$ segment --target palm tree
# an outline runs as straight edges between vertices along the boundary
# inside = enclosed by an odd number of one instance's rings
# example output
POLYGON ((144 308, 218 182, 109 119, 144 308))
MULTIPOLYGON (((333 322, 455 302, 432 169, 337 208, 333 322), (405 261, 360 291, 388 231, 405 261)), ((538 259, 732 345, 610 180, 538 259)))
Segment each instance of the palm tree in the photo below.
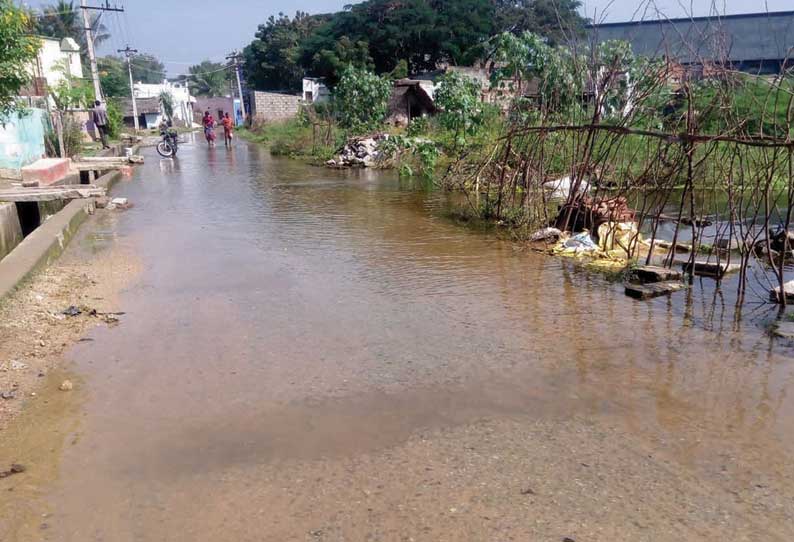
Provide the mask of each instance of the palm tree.
MULTIPOLYGON (((37 27, 38 33, 44 36, 61 39, 68 37, 74 39, 80 46, 82 55, 86 55, 87 47, 82 17, 79 6, 75 6, 73 1, 58 0, 55 4, 44 7, 41 14, 38 18, 37 27)), ((110 34, 106 26, 100 22, 100 15, 90 14, 89 19, 94 45, 98 45, 110 38, 110 34)))
POLYGON ((190 79, 195 86, 193 90, 196 95, 211 97, 222 96, 228 94, 228 71, 223 64, 204 60, 200 64, 189 67, 190 79))

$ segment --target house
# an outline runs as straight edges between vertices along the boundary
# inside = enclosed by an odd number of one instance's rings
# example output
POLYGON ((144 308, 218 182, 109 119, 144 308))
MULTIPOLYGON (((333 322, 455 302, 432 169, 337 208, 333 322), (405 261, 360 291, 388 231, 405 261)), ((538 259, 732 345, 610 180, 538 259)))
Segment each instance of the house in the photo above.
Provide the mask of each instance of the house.
POLYGON ((387 122, 399 126, 406 126, 414 119, 435 114, 436 110, 432 93, 428 92, 420 80, 402 79, 394 82, 388 105, 388 111, 387 122))
MULTIPOLYGON (((40 37, 41 45, 35 61, 25 67, 30 76, 30 83, 20 91, 20 98, 27 107, 26 113, 12 112, 0 121, 0 178, 20 179, 21 175, 21 168, 34 162, 44 156, 46 151, 45 142, 46 133, 52 125, 48 110, 55 105, 48 93, 48 87, 55 87, 68 77, 83 78, 83 73, 80 55, 80 48, 74 39, 70 38, 59 39, 40 37)), ((81 124, 85 138, 89 139, 86 123, 89 114, 84 110, 72 110, 67 115, 81 124)))
MULTIPOLYGON (((193 121, 193 113, 195 98, 190 95, 189 88, 182 82, 170 82, 166 80, 158 84, 150 84, 139 82, 135 83, 133 87, 140 115, 140 107, 141 99, 157 98, 159 103, 160 96, 164 93, 168 94, 172 97, 173 111, 173 116, 172 120, 176 126, 191 126, 193 121)), ((148 109, 153 110, 150 104, 148 109)))
POLYGON ((774 12, 670 19, 634 21, 596 24, 587 27, 588 38, 591 43, 601 43, 610 40, 624 40, 630 43, 635 54, 643 56, 669 59, 684 66, 721 65, 735 70, 760 74, 776 74, 781 72, 785 65, 791 66, 790 56, 794 45, 794 11, 774 12))
POLYGON ((83 73, 79 46, 73 38, 58 39, 45 37, 39 37, 42 45, 37 56, 35 64, 30 66, 29 70, 34 79, 44 80, 48 86, 53 87, 68 77, 83 78, 83 73))
POLYGON ((330 96, 330 91, 326 85, 323 78, 317 78, 307 77, 302 79, 302 98, 305 103, 321 103, 329 100, 330 96))
POLYGON ((243 117, 239 98, 229 96, 221 97, 200 97, 195 97, 194 110, 194 122, 201 123, 205 111, 209 111, 216 119, 220 119, 227 111, 235 120, 235 125, 239 126, 243 124, 243 117))
MULTIPOLYGON (((136 98, 136 105, 138 116, 138 121, 140 129, 148 129, 157 128, 163 119, 162 107, 159 96, 158 97, 136 98)), ((131 98, 124 98, 120 100, 124 124, 129 127, 134 127, 134 116, 131 98)))

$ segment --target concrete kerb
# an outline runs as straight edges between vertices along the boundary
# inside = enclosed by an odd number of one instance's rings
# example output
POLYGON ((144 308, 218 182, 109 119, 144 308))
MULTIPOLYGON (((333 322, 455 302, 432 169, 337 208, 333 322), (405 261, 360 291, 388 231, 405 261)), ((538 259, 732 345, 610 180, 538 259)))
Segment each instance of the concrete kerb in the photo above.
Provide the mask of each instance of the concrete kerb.
MULTIPOLYGON (((0 261, 0 303, 13 292, 28 278, 37 271, 48 266, 60 256, 88 215, 87 207, 93 200, 80 199, 71 201, 62 209, 24 239, 13 251, 0 261)), ((112 171, 99 178, 95 184, 104 187, 109 191, 122 175, 119 171, 112 171)))

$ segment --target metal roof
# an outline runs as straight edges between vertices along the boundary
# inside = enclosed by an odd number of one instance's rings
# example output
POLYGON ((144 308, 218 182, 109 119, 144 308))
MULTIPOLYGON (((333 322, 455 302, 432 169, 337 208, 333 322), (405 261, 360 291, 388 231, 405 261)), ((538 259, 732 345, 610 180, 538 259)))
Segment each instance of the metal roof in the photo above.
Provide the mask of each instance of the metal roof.
POLYGON ((794 54, 794 10, 780 12, 756 13, 719 16, 635 21, 588 25, 589 40, 599 42, 617 39, 629 41, 636 54, 648 56, 665 56, 683 63, 691 63, 706 60, 727 60, 733 62, 783 59, 794 54))

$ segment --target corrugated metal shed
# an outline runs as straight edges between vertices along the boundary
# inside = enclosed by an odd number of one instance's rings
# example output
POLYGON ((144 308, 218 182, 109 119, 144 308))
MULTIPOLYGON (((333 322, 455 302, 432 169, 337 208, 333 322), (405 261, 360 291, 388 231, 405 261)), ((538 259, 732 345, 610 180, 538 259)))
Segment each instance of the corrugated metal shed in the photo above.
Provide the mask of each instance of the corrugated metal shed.
POLYGON ((794 55, 794 11, 779 12, 658 20, 651 20, 601 24, 588 26, 590 41, 602 42, 607 40, 618 39, 629 41, 636 54, 658 57, 664 56, 685 64, 726 60, 742 69, 752 69, 756 66, 780 64, 788 55, 794 55))

